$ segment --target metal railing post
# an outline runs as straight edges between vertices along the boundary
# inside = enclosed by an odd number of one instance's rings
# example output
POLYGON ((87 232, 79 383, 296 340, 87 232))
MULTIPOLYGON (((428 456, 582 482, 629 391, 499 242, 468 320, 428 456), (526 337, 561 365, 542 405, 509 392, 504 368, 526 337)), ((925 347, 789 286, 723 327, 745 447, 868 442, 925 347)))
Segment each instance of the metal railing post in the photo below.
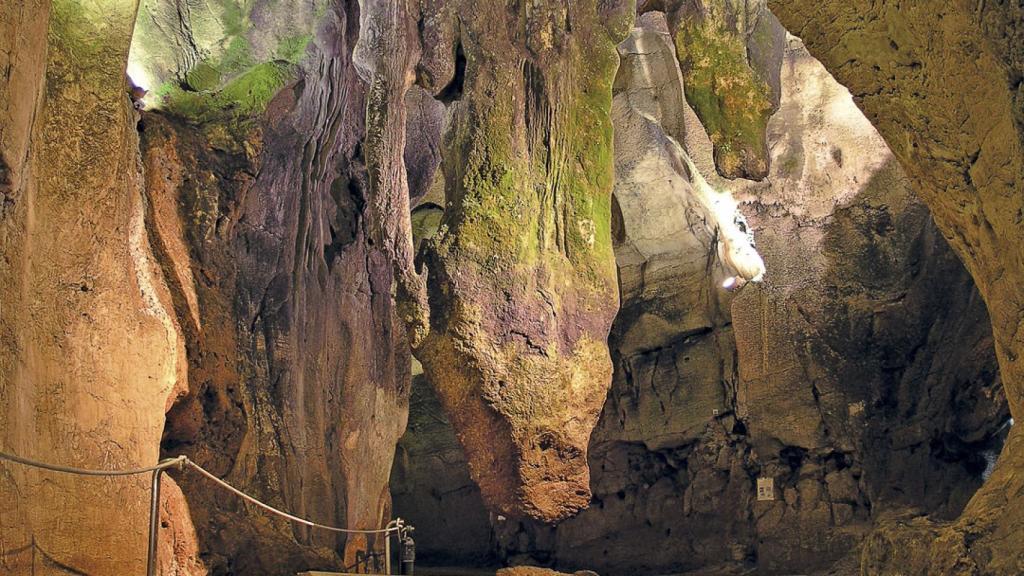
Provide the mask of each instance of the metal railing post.
POLYGON ((156 576, 156 568, 159 522, 160 481, 163 472, 162 468, 153 471, 152 479, 151 494, 148 549, 147 562, 147 576, 156 576))

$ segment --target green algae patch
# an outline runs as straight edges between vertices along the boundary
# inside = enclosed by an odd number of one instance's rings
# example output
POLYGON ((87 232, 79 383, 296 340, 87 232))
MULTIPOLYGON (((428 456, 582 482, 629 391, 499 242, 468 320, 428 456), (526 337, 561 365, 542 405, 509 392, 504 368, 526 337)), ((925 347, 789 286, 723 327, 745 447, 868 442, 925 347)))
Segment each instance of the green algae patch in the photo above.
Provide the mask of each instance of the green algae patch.
POLYGON ((677 55, 684 78, 686 98, 707 130, 714 146, 716 166, 724 176, 762 178, 767 174, 768 166, 766 138, 767 123, 774 108, 771 97, 771 88, 749 65, 746 59, 746 48, 741 35, 722 29, 712 21, 699 21, 688 19, 680 23, 673 37, 677 55))
POLYGON ((242 74, 217 91, 191 91, 176 85, 166 85, 161 91, 164 109, 170 114, 196 123, 225 118, 240 118, 251 117, 261 113, 278 91, 288 83, 295 73, 295 66, 287 62, 276 61, 257 65, 242 74))
POLYGON ((307 48, 313 37, 311 34, 305 34, 289 37, 284 39, 278 44, 276 52, 278 59, 294 63, 300 62, 304 56, 307 48))
POLYGON ((237 36, 230 39, 222 56, 216 67, 222 75, 229 76, 237 74, 257 64, 252 57, 252 49, 247 39, 242 36, 237 36))
POLYGON ((221 72, 206 62, 202 62, 196 66, 186 74, 185 82, 190 89, 194 91, 206 91, 215 90, 220 83, 221 77, 221 72))
MULTIPOLYGON (((231 111, 240 115, 258 111, 293 72, 288 65, 299 65, 309 54, 308 48, 329 15, 329 2, 321 0, 300 3, 258 2, 251 0, 199 0, 183 13, 176 4, 154 0, 140 0, 132 41, 128 68, 134 81, 152 92, 146 104, 194 120, 231 111)), ((112 0, 96 0, 101 4, 112 0)))

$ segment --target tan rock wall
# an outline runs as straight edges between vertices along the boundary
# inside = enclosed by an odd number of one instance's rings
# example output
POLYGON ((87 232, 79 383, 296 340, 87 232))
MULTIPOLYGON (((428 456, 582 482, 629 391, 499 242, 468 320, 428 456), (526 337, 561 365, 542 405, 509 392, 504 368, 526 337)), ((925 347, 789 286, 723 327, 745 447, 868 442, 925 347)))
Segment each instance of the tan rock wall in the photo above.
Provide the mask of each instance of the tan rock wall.
MULTIPOLYGON (((51 4, 47 23, 45 6, 14 4, 5 9, 13 83, 5 85, 4 164, 9 164, 14 193, 5 197, 2 293, 4 345, 0 390, 4 400, 3 448, 37 460, 90 468, 129 468, 156 463, 167 400, 184 381, 184 347, 166 288, 149 244, 134 112, 125 92, 124 69, 136 11, 133 2, 83 3, 64 1, 51 4)), ((149 483, 146 477, 93 479, 18 468, 3 462, 5 502, 15 503, 14 522, 4 521, 5 561, 14 573, 138 573, 144 571, 149 483)))
MULTIPOLYGON (((804 38, 809 48, 853 94, 856 101, 889 144, 946 237, 969 269, 988 306, 1001 372, 1011 410, 1019 419, 1024 401, 1024 369, 1020 359, 1022 348, 1019 326, 1024 316, 1021 251, 1022 229, 1020 96, 1015 87, 1020 74, 1020 9, 1003 2, 981 4, 957 1, 939 4, 884 2, 768 2, 783 23, 795 34, 804 38)), ((882 548, 868 548, 882 557, 866 556, 868 566, 882 574, 904 569, 915 571, 978 571, 995 574, 1012 574, 1024 570, 1024 554, 1005 539, 1007 534, 1020 531, 1024 517, 1014 512, 1021 490, 1024 455, 1014 449, 1021 431, 1014 429, 993 476, 968 506, 963 518, 936 539, 928 538, 917 543, 936 542, 931 551, 903 568, 897 556, 887 556, 882 548)), ((906 538, 910 548, 914 530, 893 529, 895 536, 883 533, 882 538, 906 538)))

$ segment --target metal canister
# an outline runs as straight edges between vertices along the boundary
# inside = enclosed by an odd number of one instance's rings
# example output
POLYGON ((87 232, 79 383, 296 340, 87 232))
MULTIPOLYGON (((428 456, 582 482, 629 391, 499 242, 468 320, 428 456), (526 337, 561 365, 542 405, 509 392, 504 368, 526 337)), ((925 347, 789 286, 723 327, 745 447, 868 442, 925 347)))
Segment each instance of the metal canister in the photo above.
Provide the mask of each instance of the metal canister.
POLYGON ((413 576, 416 552, 415 547, 415 543, 409 532, 412 530, 405 532, 401 541, 401 575, 413 576))

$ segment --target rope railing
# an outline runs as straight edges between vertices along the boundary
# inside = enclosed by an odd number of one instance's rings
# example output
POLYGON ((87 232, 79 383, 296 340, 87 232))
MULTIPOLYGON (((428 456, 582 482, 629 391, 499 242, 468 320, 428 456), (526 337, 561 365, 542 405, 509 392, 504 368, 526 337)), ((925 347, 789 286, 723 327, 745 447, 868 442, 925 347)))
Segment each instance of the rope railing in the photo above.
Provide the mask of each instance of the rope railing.
MULTIPOLYGON (((191 468, 207 479, 246 501, 256 506, 290 521, 310 527, 344 534, 383 534, 387 536, 386 545, 386 554, 390 556, 390 534, 397 533, 402 539, 412 529, 400 519, 393 520, 383 529, 356 529, 336 527, 311 521, 280 510, 238 489, 210 472, 184 455, 163 460, 153 466, 116 470, 91 469, 58 465, 38 461, 2 451, 0 451, 0 460, 6 460, 27 466, 61 473, 97 477, 122 477, 151 473, 153 478, 151 498, 149 553, 147 563, 147 575, 151 576, 155 574, 156 537, 158 509, 160 475, 170 468, 184 469, 191 468)), ((390 557, 385 560, 388 566, 386 571, 390 574, 390 557)))
POLYGON ((88 469, 56 465, 37 461, 0 451, 0 459, 12 461, 24 465, 64 473, 89 476, 127 476, 145 474, 175 466, 179 467, 188 460, 186 455, 164 460, 153 466, 120 470, 110 470, 88 469))
POLYGON ((301 518, 275 508, 249 495, 234 487, 185 457, 185 464, 212 481, 241 498, 261 508, 297 523, 312 527, 335 532, 357 534, 383 534, 401 531, 399 526, 393 526, 388 528, 367 530, 342 528, 325 525, 301 518))

